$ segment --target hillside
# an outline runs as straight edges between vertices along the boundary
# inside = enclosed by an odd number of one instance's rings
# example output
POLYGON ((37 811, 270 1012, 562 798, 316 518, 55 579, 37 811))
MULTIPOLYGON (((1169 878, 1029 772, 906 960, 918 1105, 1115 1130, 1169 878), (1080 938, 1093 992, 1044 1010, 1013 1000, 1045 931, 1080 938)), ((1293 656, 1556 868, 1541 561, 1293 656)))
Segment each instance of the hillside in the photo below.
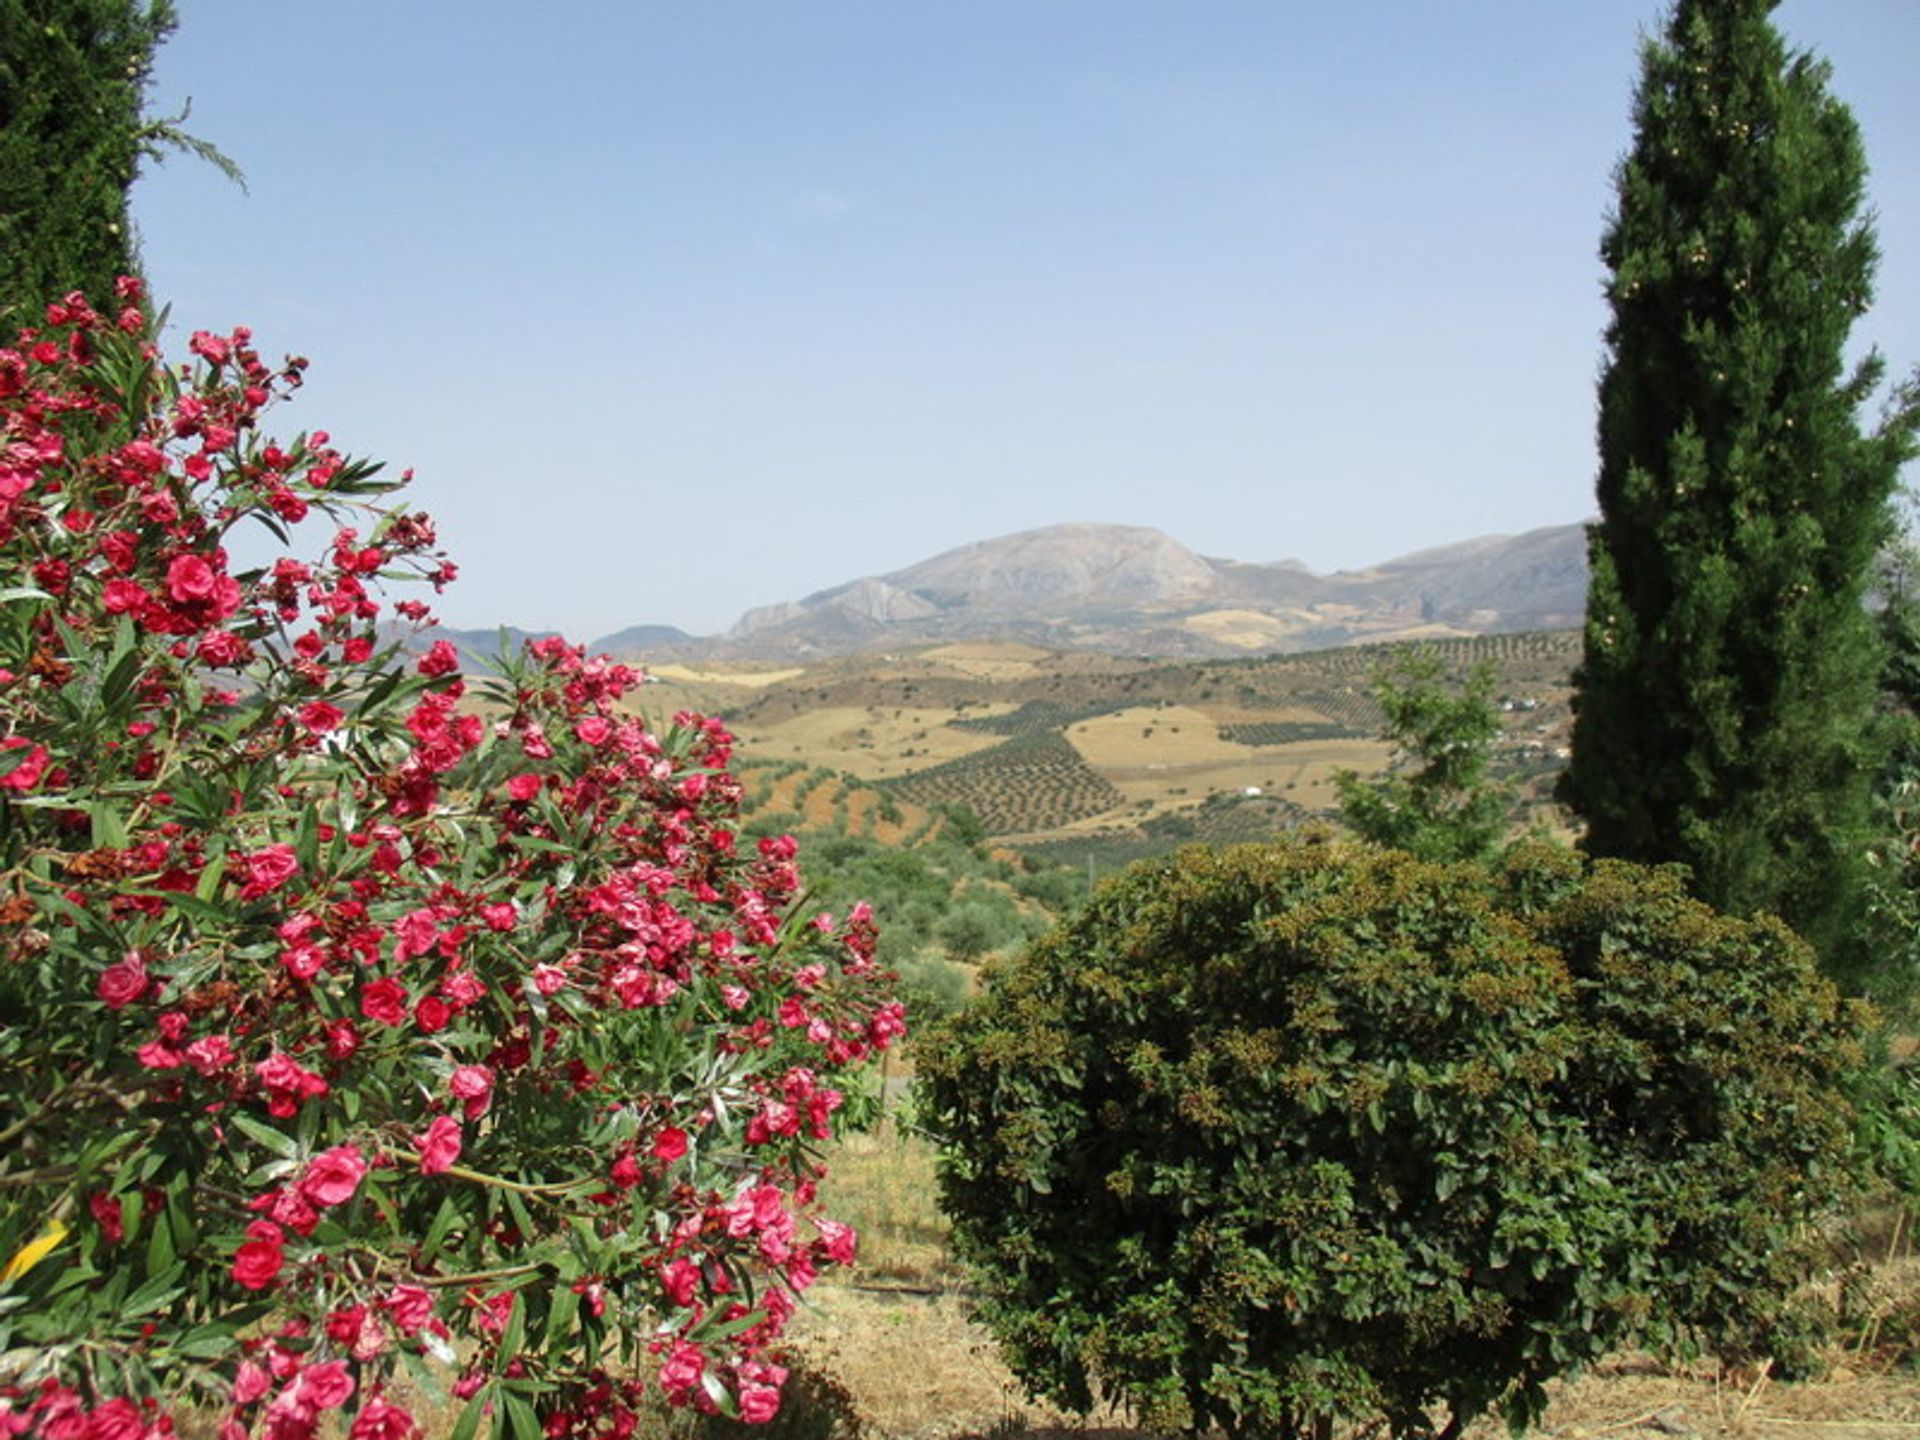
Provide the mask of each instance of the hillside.
MULTIPOLYGON (((838 657, 807 666, 662 666, 642 698, 650 713, 692 706, 723 715, 768 792, 757 803, 802 813, 811 825, 870 833, 883 843, 911 844, 928 820, 954 808, 971 813, 997 842, 1081 864, 1163 851, 1188 841, 1254 839, 1332 812, 1335 770, 1378 771, 1389 758, 1370 681, 1392 647, 1370 646, 1234 660, 1154 661, 998 642, 937 645, 886 655, 838 657)), ((1570 673, 1580 651, 1577 632, 1561 631, 1444 639, 1429 642, 1452 671, 1489 660, 1509 709, 1499 768, 1527 782, 1528 804, 1537 811, 1564 752, 1570 673)))

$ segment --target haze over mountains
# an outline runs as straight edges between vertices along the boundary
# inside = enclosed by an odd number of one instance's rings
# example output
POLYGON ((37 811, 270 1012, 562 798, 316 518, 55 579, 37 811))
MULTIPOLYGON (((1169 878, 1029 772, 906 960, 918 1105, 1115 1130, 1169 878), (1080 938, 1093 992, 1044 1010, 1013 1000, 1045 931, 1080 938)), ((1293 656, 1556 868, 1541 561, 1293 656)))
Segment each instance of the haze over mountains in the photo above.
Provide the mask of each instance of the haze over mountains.
MULTIPOLYGON (((591 649, 640 659, 795 661, 964 640, 1010 639, 1054 649, 1201 658, 1313 650, 1360 642, 1568 628, 1581 624, 1587 580, 1584 524, 1559 525, 1514 536, 1489 536, 1411 554, 1360 570, 1320 575, 1294 560, 1262 563, 1200 556, 1156 528, 1067 523, 958 547, 890 574, 857 578, 794 601, 750 610, 725 634, 698 638, 669 626, 639 625, 594 640, 591 649)), ((491 654, 498 641, 484 632, 476 647, 491 654)))

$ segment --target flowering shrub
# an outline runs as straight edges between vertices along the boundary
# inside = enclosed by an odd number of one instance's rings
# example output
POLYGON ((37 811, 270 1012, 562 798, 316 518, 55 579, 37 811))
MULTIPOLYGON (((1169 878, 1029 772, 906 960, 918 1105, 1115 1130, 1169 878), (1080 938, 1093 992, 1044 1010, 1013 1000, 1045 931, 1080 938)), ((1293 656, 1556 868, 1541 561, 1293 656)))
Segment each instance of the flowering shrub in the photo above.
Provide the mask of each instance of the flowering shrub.
POLYGON ((728 736, 716 721, 684 714, 657 731, 623 706, 638 673, 547 640, 471 685, 444 639, 411 660, 392 622, 427 619, 418 600, 383 608, 382 581, 453 578, 428 518, 390 502, 395 486, 315 432, 280 445, 259 433, 260 412, 299 383, 304 361, 268 368, 244 331, 192 336, 193 366, 169 370, 146 343, 137 285, 122 282, 123 314, 101 317, 73 296, 0 356, 0 1273, 0 1434, 165 1434, 175 1402, 222 1410, 222 1435, 298 1440, 335 1415, 356 1440, 401 1440, 418 1428, 390 1383, 400 1370, 461 1400, 455 1436, 627 1434, 647 1382, 674 1402, 764 1421, 780 1402, 776 1339, 818 1269, 851 1260, 854 1235, 818 1210, 819 1149, 843 1104, 845 1078, 903 1029, 867 912, 806 918, 790 837, 737 848, 728 736), (296 526, 325 522, 317 555, 237 568, 227 543, 241 525, 261 525, 290 550, 296 526))

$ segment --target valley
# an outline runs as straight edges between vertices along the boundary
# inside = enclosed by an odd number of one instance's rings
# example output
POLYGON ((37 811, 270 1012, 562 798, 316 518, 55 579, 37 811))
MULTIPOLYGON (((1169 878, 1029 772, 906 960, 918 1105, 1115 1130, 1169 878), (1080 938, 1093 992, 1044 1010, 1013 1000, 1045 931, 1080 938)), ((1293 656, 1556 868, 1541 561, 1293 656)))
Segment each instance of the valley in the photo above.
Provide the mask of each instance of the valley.
MULTIPOLYGON (((1230 660, 1177 660, 1049 650, 1016 642, 980 641, 834 658, 807 665, 662 664, 642 695, 647 711, 662 717, 684 707, 720 715, 736 735, 753 809, 788 811, 806 828, 846 828, 896 844, 962 816, 1001 846, 1079 863, 1117 861, 1191 842, 1254 839, 1332 814, 1336 770, 1376 773, 1389 763, 1371 679, 1396 647, 1377 645, 1230 660)), ((1505 725, 1498 770, 1520 782, 1516 823, 1542 819, 1566 742, 1570 674, 1580 651, 1577 631, 1546 631, 1424 641, 1454 675, 1484 660, 1494 668, 1505 725)))

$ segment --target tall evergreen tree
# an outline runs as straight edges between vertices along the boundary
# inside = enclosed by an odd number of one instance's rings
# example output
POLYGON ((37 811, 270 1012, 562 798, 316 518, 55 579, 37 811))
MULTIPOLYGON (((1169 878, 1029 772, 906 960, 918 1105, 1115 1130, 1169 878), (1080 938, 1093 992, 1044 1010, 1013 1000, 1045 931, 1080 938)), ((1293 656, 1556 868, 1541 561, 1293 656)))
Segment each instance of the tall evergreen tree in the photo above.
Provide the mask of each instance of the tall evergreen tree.
POLYGON ((1863 203, 1864 151, 1851 113, 1827 92, 1828 66, 1788 49, 1768 18, 1777 0, 1679 0, 1662 35, 1646 43, 1634 111, 1636 140, 1617 172, 1617 208, 1602 241, 1611 311, 1599 397, 1600 468, 1584 658, 1578 674, 1572 760, 1561 794, 1587 822, 1587 847, 1598 854, 1689 864, 1703 898, 1727 910, 1780 912, 1845 972, 1869 805, 1879 643, 1862 598, 1877 552, 1891 533, 1890 500, 1920 424, 1920 398, 1911 384, 1895 392, 1875 429, 1860 420, 1884 373, 1877 354, 1848 370, 1843 353, 1851 322, 1868 307, 1877 251, 1863 203))
POLYGON ((44 302, 79 288, 101 306, 108 302, 115 276, 136 273, 137 253, 127 201, 140 162, 172 147, 208 159, 237 181, 239 172, 215 148, 181 131, 178 119, 147 120, 141 113, 156 49, 177 23, 171 0, 0 0, 0 334, 36 319, 44 302))

